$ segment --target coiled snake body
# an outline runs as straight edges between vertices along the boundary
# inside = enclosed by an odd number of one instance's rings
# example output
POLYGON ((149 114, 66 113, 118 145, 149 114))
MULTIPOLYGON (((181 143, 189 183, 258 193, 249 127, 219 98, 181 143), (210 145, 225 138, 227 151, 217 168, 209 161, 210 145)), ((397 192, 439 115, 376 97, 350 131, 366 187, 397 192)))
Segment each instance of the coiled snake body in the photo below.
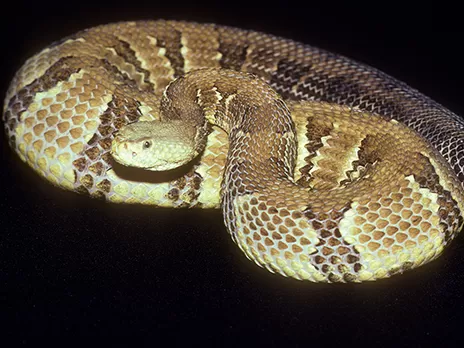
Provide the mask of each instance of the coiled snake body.
POLYGON ((269 271, 298 279, 322 282, 356 282, 384 278, 421 265, 437 257, 461 229, 463 222, 464 189, 463 122, 458 116, 404 84, 374 69, 322 50, 270 35, 220 26, 168 21, 149 21, 111 24, 85 30, 52 45, 28 60, 15 76, 6 95, 3 116, 11 147, 39 174, 60 187, 118 203, 138 203, 169 207, 222 208, 227 229, 245 255, 269 271))

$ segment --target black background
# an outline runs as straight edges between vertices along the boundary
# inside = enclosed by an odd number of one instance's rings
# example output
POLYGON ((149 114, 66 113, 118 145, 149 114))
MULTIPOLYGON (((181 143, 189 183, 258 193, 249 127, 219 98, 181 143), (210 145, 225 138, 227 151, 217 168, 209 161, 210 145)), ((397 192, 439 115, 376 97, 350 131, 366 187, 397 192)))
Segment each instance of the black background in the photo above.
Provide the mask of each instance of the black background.
MULTIPOLYGON (((13 336, 15 342, 25 344, 35 342, 31 335, 152 335, 160 345, 190 344, 223 345, 253 344, 276 346, 312 346, 322 344, 376 344, 382 346, 421 346, 441 343, 453 346, 463 342, 462 336, 464 275, 464 241, 461 235, 438 260, 409 273, 376 283, 337 285, 305 283, 273 275, 249 262, 228 237, 219 211, 180 211, 106 204, 55 188, 38 177, 9 150, 2 131, 1 135, 0 208, 0 333, 13 336)), ((202 3, 169 1, 169 6, 153 1, 144 5, 128 0, 128 4, 92 2, 42 3, 15 2, 8 8, 2 8, 1 92, 3 96, 14 73, 27 58, 50 43, 83 28, 114 21, 163 18, 213 22, 272 33, 328 49, 372 65, 408 83, 459 114, 464 116, 462 52, 462 34, 452 8, 441 11, 424 4, 408 9, 396 4, 375 2, 362 6, 340 5, 336 3, 282 2, 257 4, 250 2, 230 1, 202 3)))

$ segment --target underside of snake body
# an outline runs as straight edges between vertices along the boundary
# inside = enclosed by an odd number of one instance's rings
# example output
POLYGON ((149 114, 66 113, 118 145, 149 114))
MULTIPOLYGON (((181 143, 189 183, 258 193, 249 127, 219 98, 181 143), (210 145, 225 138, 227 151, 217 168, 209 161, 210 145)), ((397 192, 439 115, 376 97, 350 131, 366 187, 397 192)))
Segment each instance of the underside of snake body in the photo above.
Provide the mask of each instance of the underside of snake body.
POLYGON ((28 60, 15 76, 6 95, 3 117, 10 144, 20 157, 42 176, 60 187, 118 203, 138 203, 169 207, 222 208, 227 230, 246 256, 260 266, 285 276, 319 282, 357 282, 384 278, 421 265, 436 258, 462 228, 464 203, 464 122, 455 114, 406 85, 372 68, 322 50, 270 35, 214 25, 164 21, 148 21, 111 24, 85 30, 55 43, 28 60))

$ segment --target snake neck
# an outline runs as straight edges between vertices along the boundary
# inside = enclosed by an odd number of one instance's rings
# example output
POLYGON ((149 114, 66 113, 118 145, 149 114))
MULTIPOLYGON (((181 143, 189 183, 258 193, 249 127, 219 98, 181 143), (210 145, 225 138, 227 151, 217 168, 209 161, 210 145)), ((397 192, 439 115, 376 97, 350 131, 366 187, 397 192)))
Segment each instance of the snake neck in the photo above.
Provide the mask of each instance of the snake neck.
MULTIPOLYGON (((235 189, 243 191, 259 184, 268 180, 282 180, 293 186, 292 180, 296 154, 296 132, 289 110, 279 95, 267 84, 253 75, 225 69, 200 69, 187 74, 171 83, 166 90, 161 101, 161 120, 166 122, 182 120, 185 127, 195 129, 196 134, 195 141, 196 152, 200 153, 205 146, 207 135, 211 125, 219 126, 229 134, 229 154, 225 173, 247 173, 245 178, 234 184, 235 189)), ((237 182, 237 177, 225 178, 237 182)))

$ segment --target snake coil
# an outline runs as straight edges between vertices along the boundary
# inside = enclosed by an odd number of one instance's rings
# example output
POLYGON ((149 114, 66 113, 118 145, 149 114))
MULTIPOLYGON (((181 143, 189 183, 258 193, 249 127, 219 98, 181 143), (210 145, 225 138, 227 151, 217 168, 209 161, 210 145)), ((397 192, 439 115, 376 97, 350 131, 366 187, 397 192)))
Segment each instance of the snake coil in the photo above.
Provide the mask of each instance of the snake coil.
POLYGON ((233 239, 249 259, 272 272, 299 279, 321 282, 357 282, 384 278, 421 265, 438 257, 462 227, 464 202, 464 122, 455 114, 406 85, 375 69, 325 51, 267 34, 214 25, 167 21, 147 21, 109 24, 85 30, 53 44, 28 60, 15 75, 5 98, 3 118, 11 146, 36 172, 59 187, 117 203, 137 203, 173 207, 222 208, 225 224, 233 239), (139 168, 163 171, 147 173, 139 168))

